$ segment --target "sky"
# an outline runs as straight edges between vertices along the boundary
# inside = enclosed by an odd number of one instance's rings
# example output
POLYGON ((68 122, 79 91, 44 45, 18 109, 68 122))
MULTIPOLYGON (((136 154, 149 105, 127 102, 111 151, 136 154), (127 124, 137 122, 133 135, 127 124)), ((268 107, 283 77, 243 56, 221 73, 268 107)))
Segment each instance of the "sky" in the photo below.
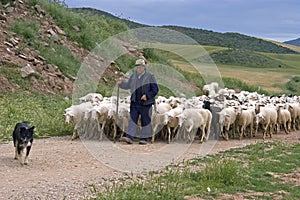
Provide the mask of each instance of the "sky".
POLYGON ((143 24, 156 26, 165 25, 176 25, 185 27, 209 30, 216 32, 234 32, 265 39, 269 39, 281 42, 300 38, 300 0, 64 0, 69 8, 80 7, 88 7, 93 8, 107 12, 119 17, 143 24))

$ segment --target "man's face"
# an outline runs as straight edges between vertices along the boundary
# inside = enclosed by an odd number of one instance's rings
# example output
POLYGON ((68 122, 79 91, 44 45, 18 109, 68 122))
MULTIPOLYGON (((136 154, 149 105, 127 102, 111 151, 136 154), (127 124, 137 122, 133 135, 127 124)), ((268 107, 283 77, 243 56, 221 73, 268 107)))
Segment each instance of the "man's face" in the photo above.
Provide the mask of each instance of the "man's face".
POLYGON ((139 65, 141 66, 136 66, 136 70, 139 76, 140 75, 145 71, 145 66, 139 65))

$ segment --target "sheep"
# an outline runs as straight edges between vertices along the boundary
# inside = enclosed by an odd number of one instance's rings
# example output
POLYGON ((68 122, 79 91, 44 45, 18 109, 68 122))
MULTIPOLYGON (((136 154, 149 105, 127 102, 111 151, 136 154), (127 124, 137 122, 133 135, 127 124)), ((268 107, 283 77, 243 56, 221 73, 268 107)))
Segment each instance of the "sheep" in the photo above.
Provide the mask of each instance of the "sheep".
POLYGON ((168 144, 170 143, 171 139, 171 137, 173 131, 173 134, 174 135, 175 135, 178 127, 178 118, 176 118, 176 116, 182 113, 184 109, 183 105, 180 105, 176 107, 165 113, 164 118, 164 124, 167 128, 168 136, 168 144), (172 132, 171 133, 171 129, 173 129, 173 130, 172 132))
POLYGON ((207 96, 211 97, 215 97, 217 93, 218 89, 219 91, 219 86, 217 82, 212 82, 212 83, 204 85, 202 89, 204 95, 205 94, 207 96))
POLYGON ((256 113, 256 127, 255 136, 257 133, 259 124, 263 125, 262 126, 263 132, 263 140, 265 140, 267 133, 268 130, 269 132, 270 138, 272 138, 272 133, 277 123, 277 112, 275 108, 271 107, 262 107, 261 109, 260 107, 260 111, 257 115, 256 113))
POLYGON ((155 105, 155 110, 156 108, 155 112, 162 113, 160 114, 167 112, 172 109, 171 105, 170 105, 167 103, 163 103, 165 102, 161 103, 155 105))
POLYGON ((202 144, 204 137, 206 141, 207 140, 209 139, 210 131, 212 120, 212 113, 207 109, 200 108, 202 109, 198 109, 199 113, 201 114, 205 122, 205 126, 204 127, 206 134, 207 135, 202 134, 200 141, 202 144))
POLYGON ((95 122, 97 123, 97 131, 99 131, 99 140, 101 140, 103 139, 104 129, 108 120, 108 112, 112 105, 113 104, 105 103, 100 103, 100 104, 95 106, 90 110, 91 114, 90 121, 89 121, 90 123, 94 121, 95 122), (100 127, 101 125, 101 129, 100 127))
POLYGON ((86 102, 90 101, 89 102, 93 103, 97 103, 102 101, 103 100, 103 96, 101 94, 97 93, 90 93, 84 96, 79 98, 80 103, 86 102))
POLYGON ((241 140, 244 135, 245 137, 245 131, 248 126, 250 130, 250 136, 249 134, 250 139, 252 137, 253 129, 253 125, 255 117, 255 111, 253 108, 249 108, 240 106, 237 108, 236 115, 237 113, 236 121, 236 125, 239 129, 239 139, 241 140))
POLYGON ((278 126, 277 129, 277 133, 279 133, 280 129, 280 125, 282 125, 286 134, 288 134, 290 130, 291 126, 291 114, 288 110, 283 108, 285 106, 283 105, 277 105, 277 112, 278 116, 277 121, 278 126))
POLYGON ((178 125, 181 129, 179 130, 187 131, 188 141, 189 142, 190 142, 192 141, 193 133, 194 135, 199 127, 201 131, 202 129, 202 134, 205 135, 205 127, 206 123, 204 119, 200 113, 198 109, 184 109, 182 113, 176 116, 177 119, 178 117, 178 125))
POLYGON ((233 129, 233 134, 235 134, 235 127, 236 113, 234 108, 232 107, 228 107, 223 109, 219 112, 219 118, 220 130, 222 137, 226 140, 230 139, 229 138, 229 132, 231 126, 233 129))
POLYGON ((82 127, 85 128, 85 124, 81 123, 83 122, 84 114, 87 110, 89 110, 93 107, 91 102, 85 102, 77 105, 73 105, 68 108, 67 107, 64 111, 65 121, 68 125, 71 121, 74 121, 75 126, 74 127, 72 138, 72 140, 74 140, 78 138, 79 136, 78 130, 80 126, 84 126, 82 127))
POLYGON ((155 135, 159 132, 158 129, 158 128, 163 126, 165 125, 164 122, 165 116, 166 114, 164 113, 152 112, 151 120, 152 126, 152 134, 151 143, 154 143, 155 137, 155 135))
POLYGON ((295 131, 300 128, 300 108, 299 103, 289 103, 288 106, 288 110, 289 110, 291 115, 292 125, 291 125, 294 131, 295 131))

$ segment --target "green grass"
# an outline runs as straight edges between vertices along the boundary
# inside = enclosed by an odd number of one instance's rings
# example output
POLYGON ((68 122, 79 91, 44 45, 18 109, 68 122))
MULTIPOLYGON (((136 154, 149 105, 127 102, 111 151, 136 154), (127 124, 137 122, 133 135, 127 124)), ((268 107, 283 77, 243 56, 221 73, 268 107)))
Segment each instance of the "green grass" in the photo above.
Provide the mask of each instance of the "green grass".
POLYGON ((26 42, 28 42, 37 38, 38 34, 39 26, 38 22, 34 20, 29 20, 21 19, 12 23, 11 27, 10 28, 11 30, 20 35, 22 35, 26 42))
MULTIPOLYGON (((238 193, 249 199, 273 199, 274 195, 278 195, 281 199, 300 199, 300 187, 284 181, 271 174, 282 175, 295 172, 299 168, 300 162, 299 158, 300 154, 300 144, 296 144, 290 145, 278 142, 270 142, 268 143, 259 143, 241 148, 229 150, 209 157, 190 160, 175 166, 168 166, 164 170, 157 172, 151 172, 145 177, 134 180, 130 180, 132 184, 125 184, 126 178, 118 184, 113 184, 112 187, 107 187, 105 191, 97 194, 97 198, 90 199, 184 199, 189 196, 197 197, 207 199, 222 198, 222 194, 227 194, 234 195, 238 193), (198 170, 192 170, 193 166, 197 166, 198 170)), ((97 186, 93 189, 97 193, 97 186)))
POLYGON ((29 94, 25 92, 19 93, 0 93, 0 108, 1 112, 0 119, 0 141, 4 141, 11 140, 11 136, 15 125, 17 122, 26 121, 30 122, 30 124, 36 126, 35 137, 54 136, 61 136, 68 135, 72 134, 73 129, 73 125, 69 125, 65 124, 63 114, 65 109, 71 105, 71 100, 65 100, 64 96, 56 95, 54 96, 38 94, 29 94))

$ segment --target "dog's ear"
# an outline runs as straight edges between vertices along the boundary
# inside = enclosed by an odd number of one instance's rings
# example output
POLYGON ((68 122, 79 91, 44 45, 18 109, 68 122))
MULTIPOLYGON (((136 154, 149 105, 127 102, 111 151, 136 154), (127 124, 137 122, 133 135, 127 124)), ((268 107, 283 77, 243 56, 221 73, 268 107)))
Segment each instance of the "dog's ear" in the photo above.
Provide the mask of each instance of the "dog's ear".
POLYGON ((35 126, 31 126, 33 127, 30 127, 29 131, 33 133, 35 126))

